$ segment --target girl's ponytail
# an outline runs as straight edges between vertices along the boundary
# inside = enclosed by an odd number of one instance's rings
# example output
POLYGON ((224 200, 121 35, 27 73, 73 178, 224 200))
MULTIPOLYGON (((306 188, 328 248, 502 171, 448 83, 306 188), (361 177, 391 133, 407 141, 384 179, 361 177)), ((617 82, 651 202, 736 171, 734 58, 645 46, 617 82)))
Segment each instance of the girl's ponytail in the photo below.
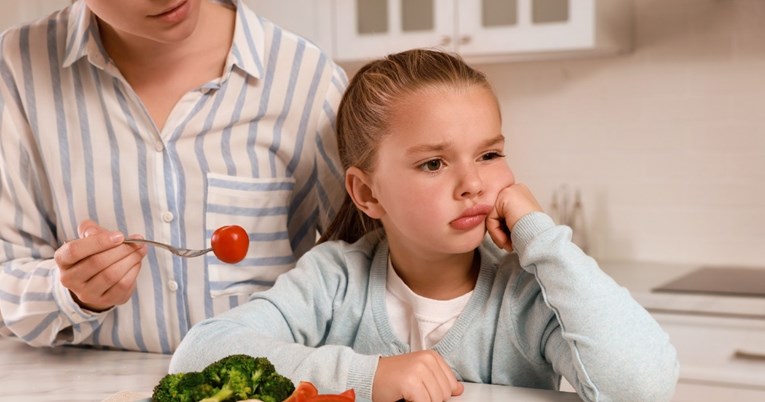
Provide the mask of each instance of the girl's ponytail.
POLYGON ((340 240, 352 243, 359 239, 367 233, 381 226, 379 222, 372 219, 357 209, 350 196, 346 194, 342 205, 336 216, 318 242, 321 243, 331 240, 340 240))

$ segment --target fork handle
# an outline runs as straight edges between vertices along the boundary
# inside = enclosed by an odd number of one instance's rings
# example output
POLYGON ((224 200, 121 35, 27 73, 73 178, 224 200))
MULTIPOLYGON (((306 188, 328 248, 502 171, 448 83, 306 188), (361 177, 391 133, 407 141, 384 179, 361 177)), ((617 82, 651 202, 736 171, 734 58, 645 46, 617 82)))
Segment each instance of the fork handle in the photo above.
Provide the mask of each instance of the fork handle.
POLYGON ((151 240, 143 239, 124 239, 123 242, 126 243, 148 243, 157 246, 165 248, 166 248, 170 247, 166 244, 151 240))
POLYGON ((177 254, 177 249, 167 244, 151 240, 143 239, 124 239, 123 243, 144 243, 153 245, 159 247, 163 248, 175 254, 177 254))
POLYGON ((151 240, 141 239, 127 239, 123 242, 132 243, 145 243, 153 245, 158 247, 163 248, 169 251, 175 255, 186 258, 197 257, 205 254, 213 250, 212 248, 203 249, 199 250, 180 248, 169 245, 151 240))

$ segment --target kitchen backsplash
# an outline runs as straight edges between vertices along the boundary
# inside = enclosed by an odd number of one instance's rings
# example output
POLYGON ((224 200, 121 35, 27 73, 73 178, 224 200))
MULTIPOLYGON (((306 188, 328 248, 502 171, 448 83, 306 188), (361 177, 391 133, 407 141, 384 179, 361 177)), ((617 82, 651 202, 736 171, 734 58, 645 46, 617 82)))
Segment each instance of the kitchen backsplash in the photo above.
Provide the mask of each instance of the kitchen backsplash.
POLYGON ((508 139, 508 158, 518 178, 531 186, 545 207, 550 208, 553 191, 563 183, 581 190, 591 255, 601 259, 682 262, 717 265, 765 266, 765 117, 765 0, 635 0, 634 48, 627 54, 597 58, 484 65, 478 67, 487 73, 502 104, 503 128, 508 139))

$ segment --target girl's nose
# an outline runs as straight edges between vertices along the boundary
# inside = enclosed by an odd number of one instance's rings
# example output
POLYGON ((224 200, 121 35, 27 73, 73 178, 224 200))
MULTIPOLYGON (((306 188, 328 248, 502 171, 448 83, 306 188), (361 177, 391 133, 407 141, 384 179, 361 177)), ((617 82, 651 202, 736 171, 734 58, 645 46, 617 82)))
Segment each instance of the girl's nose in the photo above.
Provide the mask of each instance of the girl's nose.
POLYGON ((477 168, 471 166, 471 167, 463 169, 456 190, 456 194, 457 198, 472 198, 481 194, 483 190, 483 181, 477 168))

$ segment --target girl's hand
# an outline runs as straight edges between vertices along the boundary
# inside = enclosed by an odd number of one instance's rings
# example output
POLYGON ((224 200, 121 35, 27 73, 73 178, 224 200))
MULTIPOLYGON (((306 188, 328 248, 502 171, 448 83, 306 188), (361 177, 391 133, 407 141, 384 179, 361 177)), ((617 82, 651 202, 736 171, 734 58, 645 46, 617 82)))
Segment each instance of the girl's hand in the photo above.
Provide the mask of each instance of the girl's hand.
POLYGON ((444 402, 452 396, 459 395, 463 392, 464 387, 456 378, 454 374, 441 356, 433 350, 426 350, 401 355, 384 357, 380 358, 373 382, 373 400, 380 402, 393 402, 401 399, 414 402, 444 402))
POLYGON ((504 249, 510 253, 513 249, 510 234, 513 228, 520 218, 529 213, 537 211, 541 212, 544 211, 526 185, 519 183, 515 183, 505 188, 499 192, 494 209, 487 217, 487 230, 490 236, 497 246, 504 249))

